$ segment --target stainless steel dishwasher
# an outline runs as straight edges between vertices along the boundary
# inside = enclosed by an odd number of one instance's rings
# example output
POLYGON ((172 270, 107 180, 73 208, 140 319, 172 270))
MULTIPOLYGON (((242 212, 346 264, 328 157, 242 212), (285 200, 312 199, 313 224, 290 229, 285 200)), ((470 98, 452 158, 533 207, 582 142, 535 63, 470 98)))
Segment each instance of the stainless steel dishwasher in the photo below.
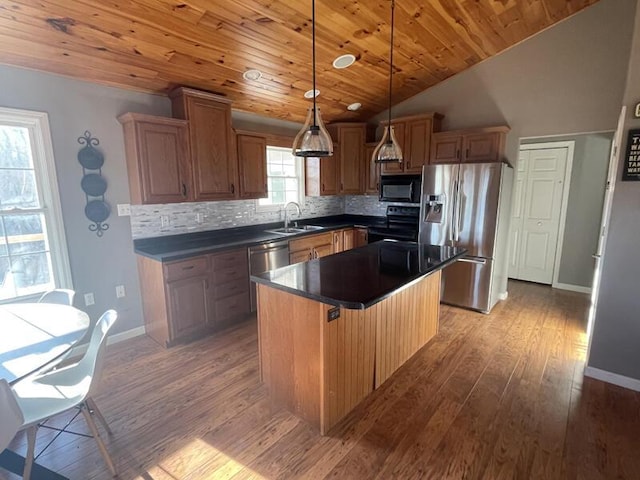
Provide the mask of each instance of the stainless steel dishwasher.
MULTIPOLYGON (((289 248, 288 241, 284 240, 259 245, 248 248, 249 262, 250 275, 262 273, 281 267, 289 265, 289 248)), ((251 293, 251 312, 256 311, 256 286, 254 282, 251 282, 250 295, 251 293)))

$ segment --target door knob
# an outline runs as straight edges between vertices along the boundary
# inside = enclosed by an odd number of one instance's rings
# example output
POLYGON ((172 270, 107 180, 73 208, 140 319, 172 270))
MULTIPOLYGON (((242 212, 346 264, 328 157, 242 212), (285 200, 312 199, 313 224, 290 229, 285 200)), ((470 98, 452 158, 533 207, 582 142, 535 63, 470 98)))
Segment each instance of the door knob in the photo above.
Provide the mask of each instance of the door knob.
POLYGON ((538 221, 537 224, 538 226, 542 226, 543 222, 542 221, 538 221))

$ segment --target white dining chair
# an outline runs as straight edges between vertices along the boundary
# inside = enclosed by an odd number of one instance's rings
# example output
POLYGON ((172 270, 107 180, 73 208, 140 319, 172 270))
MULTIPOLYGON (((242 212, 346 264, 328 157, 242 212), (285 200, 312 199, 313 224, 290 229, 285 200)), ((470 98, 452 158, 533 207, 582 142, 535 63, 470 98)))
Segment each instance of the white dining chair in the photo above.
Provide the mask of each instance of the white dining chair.
POLYGON ((103 368, 107 334, 117 319, 117 311, 109 310, 100 317, 93 330, 87 352, 78 363, 55 370, 25 378, 13 385, 16 400, 24 418, 20 430, 26 430, 28 446, 23 477, 26 480, 30 478, 35 452, 36 435, 39 424, 56 415, 77 407, 83 415, 103 457, 114 478, 117 474, 116 469, 96 426, 93 418, 94 414, 110 434, 109 429, 104 418, 97 409, 90 396, 98 382, 103 368))
POLYGON ((54 289, 44 293, 39 299, 37 303, 49 303, 72 306, 75 295, 75 291, 68 289, 54 289))
POLYGON ((11 387, 5 379, 0 379, 0 452, 2 452, 9 444, 16 434, 21 428, 24 422, 24 418, 11 387))

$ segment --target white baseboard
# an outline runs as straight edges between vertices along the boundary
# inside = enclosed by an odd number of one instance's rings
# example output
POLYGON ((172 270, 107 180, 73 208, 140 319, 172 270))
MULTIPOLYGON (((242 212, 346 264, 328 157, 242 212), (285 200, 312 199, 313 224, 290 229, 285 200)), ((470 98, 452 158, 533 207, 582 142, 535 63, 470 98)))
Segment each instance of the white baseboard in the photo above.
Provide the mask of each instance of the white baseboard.
POLYGON ((585 376, 629 389, 640 392, 640 380, 624 376, 603 370, 588 366, 586 366, 584 372, 585 376))
POLYGON ((571 291, 582 293, 591 294, 592 290, 590 287, 587 287, 569 284, 561 283, 555 283, 551 286, 554 288, 571 291))
MULTIPOLYGON (((141 326, 122 332, 112 335, 107 338, 107 345, 115 344, 131 338, 143 335, 146 333, 144 326, 141 326)), ((70 357, 75 357, 84 355, 86 352, 89 344, 81 344, 73 347, 70 353, 70 357)))

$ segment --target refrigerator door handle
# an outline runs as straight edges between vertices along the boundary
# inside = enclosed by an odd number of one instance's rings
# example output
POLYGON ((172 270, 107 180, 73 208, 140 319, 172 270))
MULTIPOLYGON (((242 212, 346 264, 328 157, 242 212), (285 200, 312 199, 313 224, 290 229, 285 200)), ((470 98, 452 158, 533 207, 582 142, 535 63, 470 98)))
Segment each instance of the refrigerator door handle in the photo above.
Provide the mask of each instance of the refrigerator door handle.
POLYGON ((473 257, 462 257, 457 260, 457 261, 466 263, 470 263, 483 265, 487 264, 487 259, 483 258, 473 257))
POLYGON ((452 201, 453 201, 452 210, 452 217, 450 226, 449 231, 449 240, 453 243, 455 239, 456 235, 455 229, 456 223, 455 214, 456 216, 457 200, 457 180, 454 183, 454 189, 452 201))
POLYGON ((461 187, 459 179, 456 183, 456 203, 455 226, 455 242, 459 241, 460 237, 460 221, 462 212, 461 211, 462 206, 461 195, 461 187))

